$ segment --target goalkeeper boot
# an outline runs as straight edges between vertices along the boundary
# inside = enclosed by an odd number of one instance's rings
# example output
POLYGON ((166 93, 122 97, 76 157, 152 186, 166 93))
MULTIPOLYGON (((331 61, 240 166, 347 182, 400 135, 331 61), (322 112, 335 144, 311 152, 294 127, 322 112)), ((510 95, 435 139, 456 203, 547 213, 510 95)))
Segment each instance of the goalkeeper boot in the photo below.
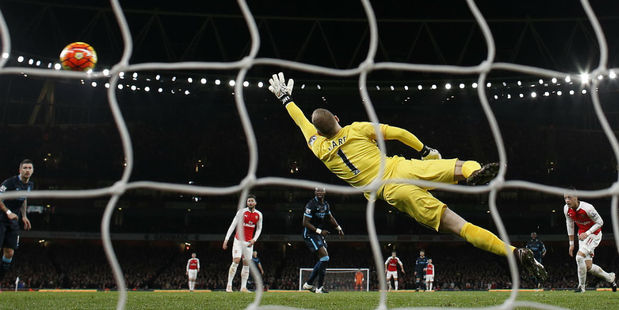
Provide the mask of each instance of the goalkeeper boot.
POLYGON ((323 287, 325 286, 321 286, 321 287, 315 290, 315 293, 330 293, 323 287))
POLYGON ((514 254, 520 266, 522 266, 526 272, 527 272, 531 275, 536 278, 541 282, 546 282, 548 275, 543 265, 536 261, 531 250, 526 248, 517 248, 514 250, 514 254))
POLYGON ((611 288, 613 292, 616 292, 617 290, 616 278, 616 274, 613 272, 610 273, 612 279, 611 284, 611 288))
POLYGON ((484 185, 488 183, 497 175, 499 168, 499 163, 490 163, 482 166, 481 169, 474 171, 466 180, 467 185, 484 185))

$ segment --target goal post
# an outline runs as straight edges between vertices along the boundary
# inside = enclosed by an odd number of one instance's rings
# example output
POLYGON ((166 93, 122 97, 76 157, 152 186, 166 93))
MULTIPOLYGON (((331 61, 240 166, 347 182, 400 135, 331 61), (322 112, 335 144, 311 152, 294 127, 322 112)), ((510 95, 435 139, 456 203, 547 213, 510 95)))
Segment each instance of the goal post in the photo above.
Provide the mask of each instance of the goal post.
MULTIPOLYGON (((358 270, 363 274, 363 278, 361 286, 361 290, 369 291, 369 268, 327 268, 325 276, 324 285, 328 290, 337 291, 354 291, 356 288, 356 274, 358 270)), ((309 278, 314 268, 299 268, 299 291, 303 290, 302 286, 309 278)))

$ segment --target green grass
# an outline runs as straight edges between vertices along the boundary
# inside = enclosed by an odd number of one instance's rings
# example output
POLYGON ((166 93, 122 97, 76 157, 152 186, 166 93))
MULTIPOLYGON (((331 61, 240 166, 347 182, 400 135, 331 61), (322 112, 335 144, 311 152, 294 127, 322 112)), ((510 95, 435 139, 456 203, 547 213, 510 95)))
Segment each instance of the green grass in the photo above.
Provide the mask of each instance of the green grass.
MULTIPOLYGON (((170 293, 142 292, 129 292, 126 308, 131 310, 150 309, 177 309, 181 310, 200 309, 243 309, 253 301, 255 294, 215 292, 174 292, 170 293)), ((56 310, 67 309, 115 309, 117 292, 1 292, 0 297, 0 309, 56 310)), ((268 292, 263 295, 261 305, 281 305, 311 309, 375 309, 379 300, 379 292, 334 292, 322 295, 302 292, 268 292)), ((510 293, 498 292, 399 292, 388 294, 387 304, 388 308, 413 307, 480 307, 500 304, 508 297, 510 293)), ((619 293, 589 291, 584 294, 576 294, 570 291, 550 291, 546 292, 520 292, 518 299, 545 303, 570 309, 584 309, 588 310, 601 309, 619 309, 619 293)))

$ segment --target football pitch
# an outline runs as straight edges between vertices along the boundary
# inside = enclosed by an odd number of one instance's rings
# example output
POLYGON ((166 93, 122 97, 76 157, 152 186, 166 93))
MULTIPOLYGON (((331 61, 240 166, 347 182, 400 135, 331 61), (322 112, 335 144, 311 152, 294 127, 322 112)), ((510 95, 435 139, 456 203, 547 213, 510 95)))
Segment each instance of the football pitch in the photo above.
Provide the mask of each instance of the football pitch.
MULTIPOLYGON (((198 309, 243 309, 252 302, 255 295, 251 293, 199 292, 129 292, 126 308, 131 310, 148 309, 177 309, 181 310, 198 309)), ((0 292, 0 309, 56 310, 61 309, 115 309, 118 294, 114 292, 8 292, 0 292)), ((379 292, 334 292, 327 294, 296 292, 266 292, 260 305, 280 305, 308 309, 375 309, 379 300, 379 292)), ((462 292, 402 292, 388 293, 387 304, 388 308, 417 307, 482 307, 500 304, 509 297, 509 292, 462 292)), ((584 294, 577 294, 570 291, 547 291, 543 292, 521 292, 518 296, 518 300, 539 302, 571 309, 585 309, 589 310, 600 309, 619 309, 619 294, 608 291, 588 291, 584 294)))

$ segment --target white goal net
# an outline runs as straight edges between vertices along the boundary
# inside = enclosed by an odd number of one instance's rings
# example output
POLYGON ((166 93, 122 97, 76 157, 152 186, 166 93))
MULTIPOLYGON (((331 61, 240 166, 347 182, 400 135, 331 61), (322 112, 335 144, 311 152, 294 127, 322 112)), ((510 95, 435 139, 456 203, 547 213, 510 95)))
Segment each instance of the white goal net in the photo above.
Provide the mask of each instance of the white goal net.
MULTIPOLYGON (((327 267, 323 286, 330 291, 354 291, 356 290, 369 291, 369 268, 328 268, 327 267), (360 280, 358 283, 357 272, 361 272, 360 280)), ((299 268, 299 291, 303 290, 302 286, 309 278, 314 268, 299 268)))
MULTIPOLYGON (((374 62, 378 46, 378 27, 375 13, 369 0, 360 1, 366 16, 370 39, 365 60, 352 69, 337 69, 278 59, 256 57, 262 44, 255 18, 244 0, 237 0, 251 37, 251 48, 242 59, 229 62, 187 62, 130 64, 128 60, 132 57, 133 39, 119 0, 110 0, 111 6, 122 33, 124 48, 121 60, 107 72, 95 72, 91 74, 14 66, 5 66, 12 55, 10 33, 3 16, 0 11, 0 33, 2 48, 0 59, 0 74, 40 76, 58 78, 105 80, 110 86, 107 92, 110 109, 120 135, 126 165, 121 178, 112 186, 87 190, 46 190, 27 192, 8 192, 3 194, 4 200, 21 197, 44 198, 73 198, 110 197, 101 221, 101 231, 105 252, 112 269, 119 293, 116 309, 125 309, 127 298, 127 287, 110 239, 110 221, 119 199, 127 190, 148 189, 168 192, 207 195, 222 195, 241 193, 237 208, 243 208, 246 197, 250 189, 257 186, 291 186, 309 189, 326 186, 331 193, 350 194, 372 193, 366 209, 367 228, 376 266, 380 295, 377 305, 377 309, 386 309, 386 285, 383 262, 374 223, 374 215, 376 192, 382 184, 379 176, 374 182, 362 188, 357 188, 289 178, 267 177, 257 177, 258 155, 256 137, 245 103, 243 83, 249 70, 255 66, 277 66, 310 73, 342 77, 358 76, 358 84, 364 108, 377 133, 379 120, 368 93, 367 78, 372 71, 389 70, 398 71, 477 75, 477 85, 486 85, 488 74, 495 69, 534 75, 542 77, 566 79, 577 74, 495 61, 496 48, 493 36, 486 20, 473 0, 466 0, 467 4, 483 36, 487 50, 486 57, 476 66, 439 65, 384 62, 374 62), (134 165, 133 144, 118 103, 116 91, 120 72, 158 71, 163 70, 238 70, 234 86, 235 101, 245 134, 249 152, 248 174, 236 185, 224 187, 211 187, 148 181, 130 181, 134 165)), ((484 87, 477 87, 477 94, 492 132, 501 166, 497 177, 487 186, 470 187, 409 180, 390 180, 391 183, 405 183, 426 186, 448 191, 471 194, 488 193, 488 207, 502 240, 509 244, 509 238, 497 207, 497 197, 500 190, 518 188, 563 196, 567 189, 527 181, 505 180, 507 156, 499 126, 490 106, 484 87)), ((607 42, 598 20, 587 0, 580 1, 597 38, 599 49, 599 61, 589 75, 596 77, 609 75, 607 42)), ((545 309, 559 309, 556 307, 536 302, 516 301, 520 281, 515 259, 508 255, 513 290, 503 304, 488 307, 496 309, 511 309, 517 307, 545 309)), ((571 191, 580 197, 612 197, 611 210, 615 242, 619 243, 619 225, 617 219, 617 208, 619 193, 619 182, 605 189, 586 191, 571 191)), ((597 117, 615 155, 615 162, 619 162, 619 143, 605 116, 597 91, 588 91, 597 117)), ((247 308, 291 309, 283 306, 260 306, 263 284, 256 268, 251 264, 251 271, 257 280, 255 299, 247 308)), ((377 134, 379 147, 384 155, 386 149, 383 135, 377 134)), ((595 77, 587 87, 591 90, 598 88, 599 82, 595 77)), ((380 176, 384 171, 384 159, 381 163, 380 176)), ((340 277, 331 273, 326 277, 340 277)))

